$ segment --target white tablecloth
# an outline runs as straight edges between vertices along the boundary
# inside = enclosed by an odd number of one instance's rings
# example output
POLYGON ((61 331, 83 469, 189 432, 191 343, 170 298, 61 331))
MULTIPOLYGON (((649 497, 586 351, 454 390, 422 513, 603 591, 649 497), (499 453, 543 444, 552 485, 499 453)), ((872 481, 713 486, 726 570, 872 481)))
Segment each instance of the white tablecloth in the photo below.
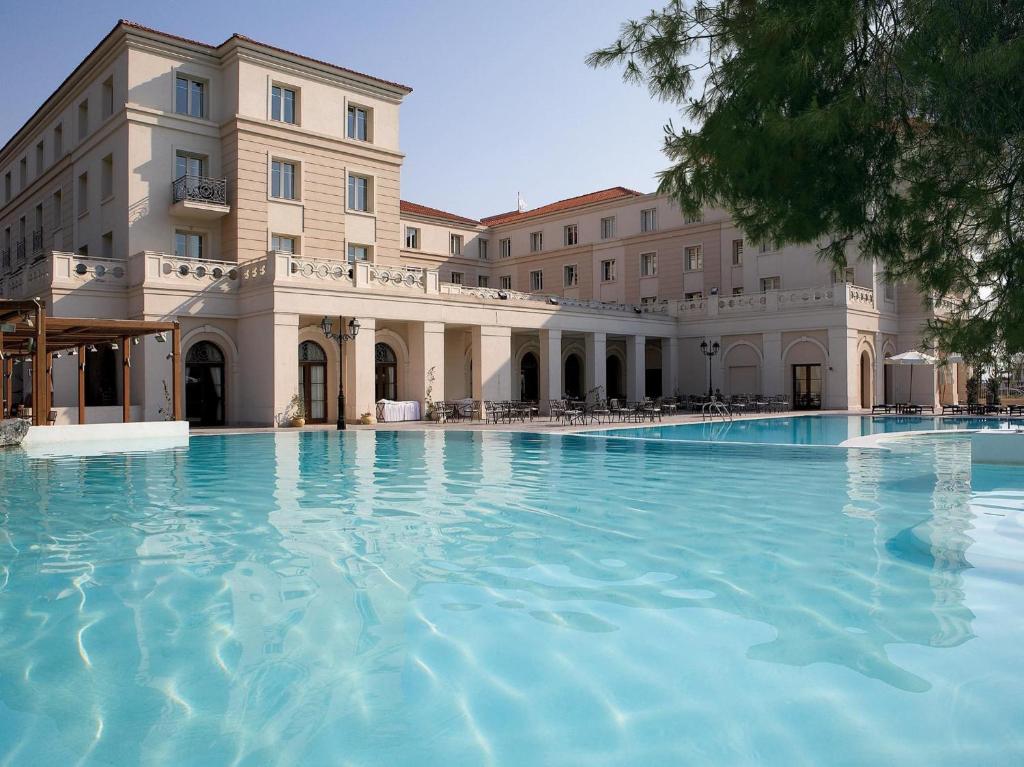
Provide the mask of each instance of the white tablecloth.
POLYGON ((378 419, 388 422, 420 420, 421 416, 420 403, 417 401, 398 401, 380 400, 378 403, 378 419), (381 418, 381 412, 384 416, 381 418))

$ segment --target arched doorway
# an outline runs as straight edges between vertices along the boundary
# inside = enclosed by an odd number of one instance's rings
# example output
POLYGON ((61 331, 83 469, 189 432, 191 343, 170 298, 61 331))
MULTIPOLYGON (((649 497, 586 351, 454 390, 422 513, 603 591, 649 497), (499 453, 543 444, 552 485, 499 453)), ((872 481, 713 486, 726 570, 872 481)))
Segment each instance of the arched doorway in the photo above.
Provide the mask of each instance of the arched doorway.
POLYGON ((185 379, 186 418, 190 424, 201 426, 219 426, 225 423, 225 374, 224 354, 218 346, 208 341, 200 341, 191 347, 185 356, 185 379))
POLYGON ((306 421, 313 423, 326 423, 326 353, 320 345, 312 341, 305 341, 299 345, 298 354, 298 373, 299 391, 302 395, 304 404, 306 421))
POLYGON ((520 396, 521 400, 529 402, 537 401, 539 397, 539 363, 536 355, 532 352, 526 352, 521 359, 520 368, 520 396))
POLYGON ((397 400, 397 357, 392 347, 385 343, 375 343, 375 400, 378 401, 382 399, 397 400))
POLYGON ((873 406, 873 369, 870 356, 867 351, 863 351, 860 356, 860 400, 861 408, 867 409, 873 406))
POLYGON ((583 364, 581 358, 576 353, 570 353, 566 359, 564 370, 564 387, 566 396, 570 398, 582 399, 583 395, 583 364))
POLYGON ((625 396, 623 391, 622 380, 622 363, 620 359, 617 355, 609 355, 606 360, 606 386, 608 398, 621 399, 625 396))

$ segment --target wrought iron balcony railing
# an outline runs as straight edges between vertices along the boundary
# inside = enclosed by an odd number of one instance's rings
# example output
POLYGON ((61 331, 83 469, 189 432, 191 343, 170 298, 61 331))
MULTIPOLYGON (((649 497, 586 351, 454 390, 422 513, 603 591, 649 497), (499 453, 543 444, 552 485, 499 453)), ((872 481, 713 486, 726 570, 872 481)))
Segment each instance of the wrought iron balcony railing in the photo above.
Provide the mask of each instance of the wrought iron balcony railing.
POLYGON ((26 257, 26 240, 23 238, 15 242, 15 259, 17 264, 25 263, 26 257))
POLYGON ((32 252, 34 255, 42 252, 43 248, 43 229, 39 228, 32 232, 32 252))
POLYGON ((172 184, 173 203, 185 201, 224 205, 228 205, 227 194, 227 178, 216 179, 199 176, 185 175, 176 179, 172 184))

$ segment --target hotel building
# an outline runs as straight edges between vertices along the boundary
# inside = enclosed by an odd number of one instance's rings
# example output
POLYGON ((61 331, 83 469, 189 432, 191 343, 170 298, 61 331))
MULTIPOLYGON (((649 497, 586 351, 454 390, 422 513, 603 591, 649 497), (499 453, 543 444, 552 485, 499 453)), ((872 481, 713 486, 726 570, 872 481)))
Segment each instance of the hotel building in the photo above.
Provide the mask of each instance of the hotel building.
MULTIPOLYGON (((52 316, 180 320, 186 415, 193 424, 274 424, 295 393, 303 393, 310 421, 334 421, 340 347, 320 330, 322 318, 358 318, 362 330, 343 346, 348 420, 374 410, 377 399, 549 399, 591 392, 627 399, 707 391, 708 382, 726 394, 785 394, 802 407, 859 408, 896 399, 955 401, 961 388, 955 367, 919 372, 911 394, 906 374, 884 365, 884 357, 920 346, 922 326, 934 310, 911 285, 887 283, 878 265, 852 252, 842 275, 818 259, 814 245, 781 247, 749 241, 721 209, 690 220, 665 196, 615 187, 536 208, 473 219, 401 199, 400 107, 410 88, 235 35, 218 45, 204 44, 120 21, 0 151, 0 298, 42 298, 52 316), (710 362, 700 351, 702 340, 721 345, 710 362)), ((170 375, 166 348, 148 338, 132 354, 131 400, 136 419, 160 420, 170 375)), ((101 348, 86 355, 86 396, 90 421, 121 420, 121 350, 101 348)), ((55 359, 53 401, 59 423, 74 423, 77 413, 76 361, 55 359)), ((12 405, 25 398, 27 365, 10 367, 12 405)))

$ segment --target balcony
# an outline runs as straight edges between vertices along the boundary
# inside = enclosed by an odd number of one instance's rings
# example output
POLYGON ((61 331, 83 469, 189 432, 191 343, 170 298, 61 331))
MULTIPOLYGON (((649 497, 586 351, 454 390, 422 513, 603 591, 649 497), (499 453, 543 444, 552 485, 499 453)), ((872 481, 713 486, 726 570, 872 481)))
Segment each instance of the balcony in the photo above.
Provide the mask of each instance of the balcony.
POLYGON ((223 216, 230 212, 227 195, 227 178, 216 179, 199 176, 186 175, 178 178, 172 183, 172 204, 169 213, 174 216, 196 219, 215 219, 223 216))
POLYGON ((43 228, 38 228, 32 232, 32 252, 33 256, 38 256, 42 254, 43 248, 43 228))
POLYGON ((24 264, 26 260, 26 240, 23 238, 15 242, 15 266, 20 266, 24 264))

